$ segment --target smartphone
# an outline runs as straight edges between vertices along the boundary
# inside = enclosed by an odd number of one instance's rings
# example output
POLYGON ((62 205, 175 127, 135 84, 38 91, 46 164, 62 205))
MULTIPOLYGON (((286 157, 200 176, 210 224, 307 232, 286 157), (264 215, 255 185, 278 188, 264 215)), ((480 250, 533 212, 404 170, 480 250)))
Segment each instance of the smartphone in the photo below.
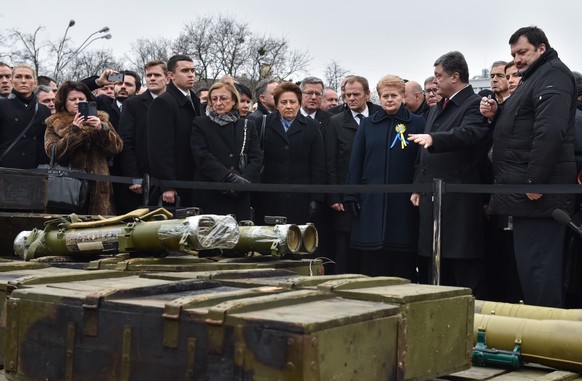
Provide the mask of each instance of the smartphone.
POLYGON ((97 114, 97 109, 96 102, 94 101, 90 101, 88 102, 78 102, 78 112, 83 116, 86 121, 89 116, 96 116, 97 114))
POLYGON ((113 73, 108 75, 107 80, 111 82, 118 83, 123 82, 124 78, 124 74, 122 73, 113 73))

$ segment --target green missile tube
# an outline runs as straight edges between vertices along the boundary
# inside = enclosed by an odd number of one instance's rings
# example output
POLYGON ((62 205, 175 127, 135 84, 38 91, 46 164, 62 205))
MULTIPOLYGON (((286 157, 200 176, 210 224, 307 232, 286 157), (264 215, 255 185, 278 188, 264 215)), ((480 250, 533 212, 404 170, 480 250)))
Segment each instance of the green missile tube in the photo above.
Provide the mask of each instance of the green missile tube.
POLYGON ((307 225, 300 225, 298 226, 301 232, 301 244, 300 253, 305 254, 310 254, 314 253, 318 246, 319 242, 318 232, 314 224, 310 223, 305 224, 307 225))
POLYGON ((293 224, 280 224, 282 225, 264 226, 239 226, 239 238, 238 242, 232 249, 232 251, 239 252, 256 252, 269 255, 278 255, 282 256, 288 254, 299 254, 301 247, 301 232, 298 226, 293 224))
POLYGON ((582 309, 565 309, 549 307, 542 307, 529 305, 493 302, 487 301, 481 301, 475 300, 475 313, 482 314, 490 314, 500 316, 545 320, 570 320, 582 322, 582 309))
POLYGON ((487 346, 496 350, 513 351, 517 343, 521 349, 521 357, 524 362, 529 362, 569 371, 582 372, 582 323, 577 321, 557 320, 539 320, 490 315, 475 314, 473 334, 473 345, 477 343, 479 332, 486 332, 487 346))
POLYGON ((237 244, 239 237, 239 231, 237 223, 233 216, 210 215, 198 215, 181 219, 146 221, 135 221, 94 227, 84 228, 65 222, 47 225, 44 230, 35 229, 22 232, 17 236, 14 242, 14 248, 15 254, 26 260, 47 256, 73 256, 80 255, 113 254, 124 252, 134 253, 139 252, 147 253, 163 251, 178 251, 193 253, 197 250, 216 249, 231 249, 237 244))

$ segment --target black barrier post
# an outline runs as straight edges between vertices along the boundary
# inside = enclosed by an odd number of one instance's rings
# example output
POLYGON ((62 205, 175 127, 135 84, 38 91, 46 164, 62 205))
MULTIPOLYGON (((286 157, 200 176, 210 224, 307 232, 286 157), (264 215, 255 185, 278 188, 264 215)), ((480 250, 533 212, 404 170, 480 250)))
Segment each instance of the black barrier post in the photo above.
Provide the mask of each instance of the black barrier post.
POLYGON ((439 178, 435 178, 433 181, 433 246, 432 269, 432 276, 431 283, 434 285, 440 285, 440 281, 441 275, 440 271, 441 261, 441 225, 442 203, 442 195, 444 191, 444 184, 443 180, 439 178))

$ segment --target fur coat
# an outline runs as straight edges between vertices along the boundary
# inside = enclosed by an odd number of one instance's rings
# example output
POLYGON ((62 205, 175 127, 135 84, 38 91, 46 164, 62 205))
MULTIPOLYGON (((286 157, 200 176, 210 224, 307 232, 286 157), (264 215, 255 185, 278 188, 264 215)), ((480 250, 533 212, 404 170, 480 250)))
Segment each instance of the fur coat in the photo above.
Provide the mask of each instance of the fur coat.
MULTIPOLYGON (((111 125, 107 114, 99 110, 98 115, 102 124, 102 130, 98 130, 86 124, 79 128, 73 124, 74 114, 64 111, 55 114, 46 119, 46 128, 44 145, 47 155, 51 155, 52 146, 56 144, 55 162, 63 166, 70 166, 74 168, 83 169, 87 172, 102 175, 109 175, 108 161, 123 149, 123 141, 111 125)), ((88 213, 92 214, 111 215, 115 214, 115 209, 112 184, 108 182, 91 182, 88 213)))

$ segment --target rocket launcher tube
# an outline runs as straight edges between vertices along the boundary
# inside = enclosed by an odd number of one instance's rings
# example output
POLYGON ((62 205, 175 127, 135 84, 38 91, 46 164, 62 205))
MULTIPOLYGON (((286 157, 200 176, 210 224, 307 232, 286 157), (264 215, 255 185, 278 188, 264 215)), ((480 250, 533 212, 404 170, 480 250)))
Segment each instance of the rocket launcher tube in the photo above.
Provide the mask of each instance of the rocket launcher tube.
POLYGON ((475 300, 475 313, 487 315, 488 314, 511 317, 545 320, 570 320, 582 322, 582 309, 566 309, 550 307, 544 307, 529 305, 505 303, 486 301, 475 300))
POLYGON ((169 250, 189 252, 211 248, 219 248, 230 249, 235 246, 239 238, 238 224, 233 216, 205 215, 198 215, 183 219, 148 221, 138 221, 88 228, 70 228, 66 222, 57 226, 49 225, 43 230, 35 229, 29 232, 21 232, 17 237, 14 243, 15 253, 26 260, 47 256, 72 256, 79 255, 112 254, 120 252, 152 252, 169 250))
POLYGON ((262 254, 275 255, 295 254, 299 253, 301 246, 301 232, 298 226, 293 224, 283 224, 271 226, 239 226, 240 240, 232 250, 238 252, 258 252, 262 254))
POLYGON ((555 320, 540 320, 516 318, 501 316, 475 314, 473 338, 473 343, 476 344, 479 331, 487 333, 487 347, 511 352, 518 342, 521 346, 521 353, 523 361, 575 372, 582 372, 582 366, 582 323, 577 321, 555 320))

